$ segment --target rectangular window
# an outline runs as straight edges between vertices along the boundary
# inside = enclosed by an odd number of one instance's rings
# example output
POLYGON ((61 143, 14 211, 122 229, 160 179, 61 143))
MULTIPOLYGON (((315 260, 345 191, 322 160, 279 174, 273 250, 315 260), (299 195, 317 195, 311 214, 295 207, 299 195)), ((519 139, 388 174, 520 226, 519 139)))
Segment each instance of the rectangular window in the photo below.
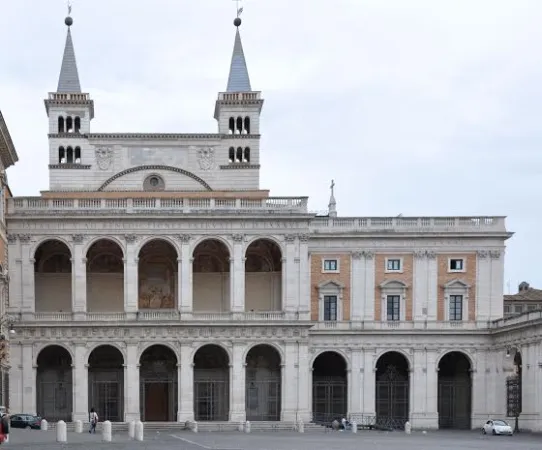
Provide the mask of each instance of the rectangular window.
POLYGON ((519 314, 521 314, 523 311, 523 305, 515 305, 514 308, 514 313, 519 314))
POLYGON ((324 298, 324 321, 337 321, 337 296, 330 295, 326 295, 324 298))
POLYGON ((450 259, 450 264, 449 262, 450 269, 448 270, 453 271, 463 271, 464 269, 464 260, 462 259, 450 259))
POLYGON ((400 321, 400 295, 387 295, 387 321, 400 321))
POLYGON ((335 259, 325 259, 323 265, 324 271, 329 272, 334 272, 338 271, 338 261, 335 259))
POLYGON ((537 306, 535 305, 529 305, 528 307, 528 311, 533 311, 537 310, 537 306))
POLYGON ((511 312, 511 308, 510 305, 505 305, 504 308, 504 313, 509 313, 511 312))
POLYGON ((450 295, 449 300, 449 321, 462 321, 463 304, 463 295, 450 295))
POLYGON ((400 271, 401 269, 401 260, 399 259, 387 259, 386 270, 389 271, 400 271))

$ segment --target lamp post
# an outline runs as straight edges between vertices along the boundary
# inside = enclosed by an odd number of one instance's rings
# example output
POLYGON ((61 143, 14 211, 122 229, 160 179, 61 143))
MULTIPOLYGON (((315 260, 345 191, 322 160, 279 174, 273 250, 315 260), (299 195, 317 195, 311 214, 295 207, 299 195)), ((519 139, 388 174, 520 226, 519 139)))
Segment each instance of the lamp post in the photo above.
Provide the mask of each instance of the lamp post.
POLYGON ((515 367, 515 375, 507 379, 507 404, 508 408, 507 415, 515 417, 514 433, 519 433, 519 418, 522 408, 522 360, 520 350, 516 347, 506 349, 506 357, 510 358, 511 354, 511 350, 514 350, 514 356, 513 363, 515 367))

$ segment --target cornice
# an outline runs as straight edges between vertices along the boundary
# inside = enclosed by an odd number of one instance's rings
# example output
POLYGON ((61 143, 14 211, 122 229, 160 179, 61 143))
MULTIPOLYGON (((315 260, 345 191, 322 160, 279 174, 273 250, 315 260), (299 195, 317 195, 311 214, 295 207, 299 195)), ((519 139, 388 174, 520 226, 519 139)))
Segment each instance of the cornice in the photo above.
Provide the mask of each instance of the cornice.
POLYGON ((222 139, 227 135, 215 133, 198 133, 194 134, 186 133, 90 133, 88 136, 89 140, 107 139, 116 140, 124 139, 131 140, 129 139, 140 140, 146 139, 167 140, 190 139, 196 140, 201 139, 201 140, 222 139))
POLYGON ((71 164, 66 163, 62 164, 52 164, 48 165, 49 169, 68 169, 72 170, 74 169, 83 170, 87 170, 92 168, 92 166, 91 165, 77 164, 71 164))
POLYGON ((49 138, 68 139, 88 139, 88 134, 78 133, 49 133, 48 136, 49 138))
POLYGON ((220 165, 219 168, 222 170, 234 170, 253 169, 260 169, 260 165, 258 164, 250 164, 236 163, 238 164, 233 163, 233 164, 224 165, 220 165))

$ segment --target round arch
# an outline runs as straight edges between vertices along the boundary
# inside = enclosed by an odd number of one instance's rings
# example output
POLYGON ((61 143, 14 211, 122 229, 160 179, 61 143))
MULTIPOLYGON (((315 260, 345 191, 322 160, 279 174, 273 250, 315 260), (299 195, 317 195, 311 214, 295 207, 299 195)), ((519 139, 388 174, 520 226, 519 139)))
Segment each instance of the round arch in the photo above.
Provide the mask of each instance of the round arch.
POLYGON ((278 353, 282 365, 284 364, 285 358, 283 349, 280 346, 273 342, 265 342, 265 343, 250 345, 247 347, 243 353, 242 360, 246 361, 247 357, 251 350, 258 346, 263 345, 270 347, 272 347, 278 353))
POLYGON ((285 252, 285 250, 280 240, 277 236, 273 235, 260 236, 256 235, 258 236, 249 236, 245 244, 244 251, 245 255, 249 247, 256 242, 262 240, 271 242, 276 245, 280 250, 282 256, 285 252))
POLYGON ((140 361, 144 353, 152 347, 158 345, 165 347, 172 351, 175 356, 177 361, 180 363, 180 356, 177 349, 175 347, 172 343, 165 341, 158 343, 146 343, 138 353, 137 356, 138 361, 140 361))
POLYGON ((122 252, 123 258, 125 258, 126 253, 125 249, 124 244, 121 240, 114 236, 101 236, 99 237, 94 237, 84 246, 83 251, 83 255, 87 255, 92 246, 96 244, 101 241, 108 241, 114 244, 118 245, 118 246, 122 252))
POLYGON ((192 351, 191 358, 190 358, 193 364, 195 363, 195 357, 198 352, 199 351, 205 347, 209 346, 214 347, 218 347, 224 351, 227 356, 229 364, 231 364, 232 359, 232 355, 230 349, 228 349, 225 345, 221 343, 214 342, 212 343, 205 343, 200 345, 192 351))
POLYGON ((345 357, 344 353, 335 349, 326 349, 321 351, 311 360, 312 380, 312 405, 313 421, 317 423, 329 424, 336 420, 340 422, 342 418, 345 418, 348 412, 348 358, 345 357))
POLYGON ((346 370, 350 370, 350 361, 349 359, 343 350, 334 348, 335 349, 323 349, 316 352, 312 358, 311 358, 309 363, 310 363, 309 367, 313 368, 315 362, 318 358, 319 357, 325 353, 335 353, 342 357, 345 363, 346 370))
POLYGON ((73 351, 66 345, 62 343, 57 343, 53 344, 49 343, 44 343, 39 345, 36 350, 34 354, 33 363, 33 365, 37 367, 38 365, 38 358, 43 351, 49 347, 58 347, 66 351, 70 356, 72 363, 74 360, 75 356, 73 351))
POLYGON ((206 236, 201 236, 195 239, 191 246, 190 253, 193 257, 195 251, 198 247, 198 246, 206 241, 211 240, 217 241, 222 243, 227 249, 230 255, 233 255, 233 247, 230 241, 220 236, 214 235, 204 235, 206 236))
POLYGON ((43 238, 34 244, 31 249, 30 253, 35 261, 36 257, 36 253, 40 248, 42 245, 48 242, 53 241, 59 242, 65 245, 69 251, 71 256, 72 254, 73 256, 73 250, 70 242, 68 242, 65 238, 56 236, 54 237, 47 237, 43 238))
POLYGON ((98 343, 91 346, 88 350, 85 356, 85 360, 87 365, 89 365, 90 357, 94 351, 100 348, 101 347, 112 347, 119 351, 121 356, 122 356, 123 362, 124 365, 127 357, 123 348, 117 342, 111 341, 112 342, 102 343, 98 343))
POLYGON ((395 349, 393 350, 383 350, 378 354, 377 355, 374 361, 375 361, 374 370, 378 369, 377 368, 377 365, 380 359, 387 354, 391 353, 395 353, 399 354, 404 357, 405 360, 407 364, 408 369, 409 373, 412 369, 412 364, 409 355, 404 351, 400 349, 395 349))
POLYGON ((145 246, 153 241, 161 241, 165 242, 169 244, 174 248, 178 258, 180 258, 181 253, 181 249, 178 247, 176 242, 168 236, 160 236, 158 237, 154 236, 150 236, 143 239, 140 244, 136 249, 135 254, 138 259, 141 251, 145 246))
POLYGON ((436 360, 436 367, 438 368, 443 358, 451 353, 457 353, 461 354, 466 358, 469 363, 471 370, 475 370, 475 365, 471 355, 463 349, 456 348, 452 348, 443 351, 439 354, 436 360))
POLYGON ((188 171, 180 168, 166 165, 142 165, 144 166, 133 167, 119 172, 114 175, 108 179, 98 188, 98 192, 102 191, 110 184, 117 179, 129 174, 142 171, 166 171, 175 172, 186 176, 192 179, 197 182, 202 186, 208 191, 212 191, 212 188, 203 179, 188 171))

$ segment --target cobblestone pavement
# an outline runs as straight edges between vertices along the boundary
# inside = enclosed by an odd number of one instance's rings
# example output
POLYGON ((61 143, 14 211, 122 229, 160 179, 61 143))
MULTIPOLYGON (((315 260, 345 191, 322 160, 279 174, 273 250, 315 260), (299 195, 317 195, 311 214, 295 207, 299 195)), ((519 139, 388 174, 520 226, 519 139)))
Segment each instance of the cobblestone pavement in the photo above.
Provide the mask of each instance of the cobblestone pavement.
POLYGON ((196 433, 175 431, 169 432, 147 433, 144 442, 130 441, 125 433, 114 434, 112 443, 101 442, 101 435, 68 433, 68 444, 56 444, 56 434, 51 432, 12 430, 9 443, 5 444, 2 448, 47 450, 66 449, 103 450, 107 449, 120 450, 142 449, 155 450, 356 450, 362 449, 387 450, 393 449, 410 450, 430 450, 434 449, 453 450, 462 449, 520 450, 540 449, 542 442, 542 436, 525 433, 511 437, 484 436, 477 432, 442 432, 414 433, 408 436, 401 432, 385 432, 361 431, 357 434, 336 432, 309 432, 302 434, 291 432, 271 432, 246 434, 240 433, 196 433))

